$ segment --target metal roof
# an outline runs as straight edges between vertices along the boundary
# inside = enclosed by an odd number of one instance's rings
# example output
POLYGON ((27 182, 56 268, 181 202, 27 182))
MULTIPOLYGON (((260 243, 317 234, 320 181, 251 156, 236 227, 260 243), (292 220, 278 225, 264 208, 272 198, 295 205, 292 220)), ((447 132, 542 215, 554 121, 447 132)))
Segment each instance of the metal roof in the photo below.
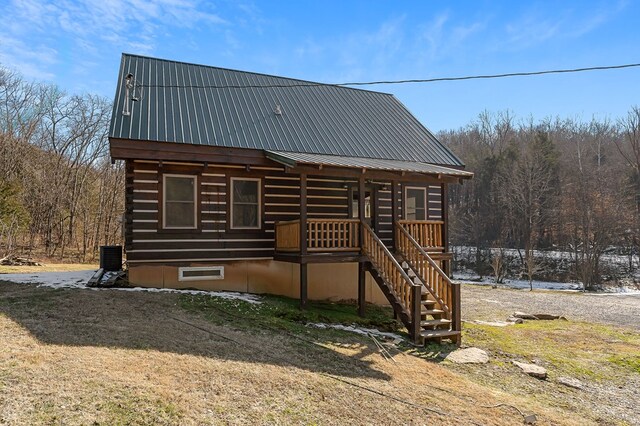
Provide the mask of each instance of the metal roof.
POLYGON ((462 162, 426 128, 391 94, 310 82, 268 75, 138 56, 123 53, 109 136, 114 138, 268 150, 422 162, 452 166, 463 166, 462 162), (131 116, 123 115, 125 91, 124 77, 129 73, 133 75, 137 86, 142 89, 138 102, 130 102, 131 116))
POLYGON ((461 170, 419 162, 392 160, 376 159, 357 157, 348 157, 332 155, 270 151, 266 151, 266 156, 273 160, 292 167, 302 164, 321 165, 376 170, 397 171, 401 171, 432 174, 441 174, 449 176, 464 178, 471 178, 474 173, 461 170))

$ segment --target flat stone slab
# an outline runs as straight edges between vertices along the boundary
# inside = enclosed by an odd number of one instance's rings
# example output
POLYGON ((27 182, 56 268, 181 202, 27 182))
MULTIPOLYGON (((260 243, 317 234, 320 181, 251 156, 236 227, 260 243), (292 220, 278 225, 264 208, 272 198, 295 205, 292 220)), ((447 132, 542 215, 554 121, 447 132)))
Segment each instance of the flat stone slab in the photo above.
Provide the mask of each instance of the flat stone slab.
POLYGON ((562 385, 576 389, 583 389, 584 385, 583 384, 580 380, 574 378, 566 377, 560 377, 556 380, 562 385))
POLYGON ((473 320, 475 321, 470 321, 475 324, 482 325, 497 327, 503 327, 510 326, 514 324, 513 322, 497 321, 493 321, 473 320))
POLYGON ((518 366, 523 372, 533 377, 545 380, 547 377, 547 373, 546 369, 540 366, 533 364, 523 363, 516 361, 512 361, 514 365, 518 366))
POLYGON ((448 354, 445 359, 454 363, 461 364, 484 364, 488 363, 489 359, 488 353, 482 349, 471 347, 473 348, 459 349, 454 351, 448 354))
POLYGON ((523 319, 536 320, 538 319, 535 315, 517 311, 513 313, 512 317, 523 319))

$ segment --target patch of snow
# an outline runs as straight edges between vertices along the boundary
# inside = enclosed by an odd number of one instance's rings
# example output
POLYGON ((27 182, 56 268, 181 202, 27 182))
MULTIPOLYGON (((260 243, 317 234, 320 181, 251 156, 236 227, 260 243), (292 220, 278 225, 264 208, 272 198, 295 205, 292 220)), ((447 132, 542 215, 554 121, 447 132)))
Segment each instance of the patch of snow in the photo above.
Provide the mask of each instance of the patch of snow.
POLYGON ((256 304, 262 303, 260 296, 246 293, 215 291, 193 290, 162 288, 128 287, 98 288, 87 288, 86 284, 96 271, 94 270, 84 270, 82 271, 58 272, 45 272, 29 274, 0 274, 0 281, 8 281, 20 284, 36 284, 40 287, 48 287, 58 289, 66 288, 73 289, 86 289, 98 291, 110 291, 114 290, 119 291, 142 292, 171 293, 199 295, 205 295, 227 299, 241 300, 249 303, 256 304))
MULTIPOLYGON (((526 289, 530 288, 528 280, 505 279, 504 283, 498 284, 490 277, 485 277, 481 279, 476 275, 455 272, 452 281, 467 284, 487 286, 493 286, 505 288, 526 289)), ((532 283, 534 289, 562 290, 563 291, 580 291, 584 289, 582 283, 565 283, 549 281, 542 281, 534 280, 532 283)))
POLYGON ((183 289, 159 288, 133 287, 114 287, 112 288, 91 288, 94 290, 115 290, 119 291, 142 292, 165 293, 172 293, 196 295, 205 295, 231 300, 239 300, 254 304, 261 304, 262 302, 260 296, 254 294, 234 292, 218 291, 193 290, 183 289))
POLYGON ((85 288, 88 281, 96 271, 94 270, 82 270, 80 271, 54 272, 22 273, 14 274, 0 274, 0 281, 8 281, 21 284, 38 284, 41 286, 55 288, 85 288))
POLYGON ((393 333, 379 331, 381 330, 360 327, 353 325, 348 326, 341 324, 313 323, 308 323, 307 326, 316 327, 316 328, 325 329, 330 328, 339 330, 352 332, 358 334, 366 336, 372 335, 392 339, 397 339, 404 340, 403 336, 393 333))

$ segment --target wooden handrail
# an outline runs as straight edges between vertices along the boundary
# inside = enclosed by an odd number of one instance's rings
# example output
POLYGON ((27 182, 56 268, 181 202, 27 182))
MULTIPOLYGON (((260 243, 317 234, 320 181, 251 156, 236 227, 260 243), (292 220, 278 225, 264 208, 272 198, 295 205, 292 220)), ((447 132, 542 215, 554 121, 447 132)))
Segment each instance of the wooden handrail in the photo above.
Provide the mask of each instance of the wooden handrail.
POLYGON ((444 221, 438 220, 399 220, 398 222, 403 228, 409 232, 418 243, 422 247, 430 248, 443 251, 444 247, 443 241, 444 221))
POLYGON ((300 219, 294 219, 296 220, 282 221, 277 221, 275 224, 276 226, 281 225, 286 225, 291 224, 300 223, 300 219))
POLYGON ((441 306, 443 311, 447 314, 448 319, 452 320, 453 324, 454 330, 460 330, 460 297, 459 284, 451 282, 451 280, 431 257, 402 225, 401 223, 396 223, 397 241, 398 249, 408 263, 424 284, 427 289, 441 306))
POLYGON ((411 329, 409 330, 415 340, 419 339, 421 312, 421 285, 415 284, 389 250, 374 232, 368 224, 362 222, 363 232, 363 252, 368 258, 381 277, 389 284, 402 308, 408 314, 411 319, 411 329))

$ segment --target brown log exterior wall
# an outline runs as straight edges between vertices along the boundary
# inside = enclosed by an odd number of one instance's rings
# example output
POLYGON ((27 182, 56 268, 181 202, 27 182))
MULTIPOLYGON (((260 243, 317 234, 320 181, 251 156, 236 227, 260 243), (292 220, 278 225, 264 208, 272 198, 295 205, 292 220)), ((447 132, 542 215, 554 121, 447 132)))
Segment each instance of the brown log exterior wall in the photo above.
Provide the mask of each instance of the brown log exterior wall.
MULTIPOLYGON (((166 263, 171 264, 190 264, 194 262, 215 262, 235 260, 272 259, 274 254, 274 222, 296 219, 300 216, 300 181, 298 176, 285 173, 283 168, 269 167, 247 167, 237 165, 195 164, 167 161, 127 160, 127 208, 125 224, 127 259, 130 265, 166 263), (197 208, 199 212, 198 229, 177 230, 162 228, 162 182, 164 173, 191 175, 197 176, 198 187, 197 208), (260 178, 262 189, 261 228, 254 230, 229 229, 230 177, 245 177, 260 178)), ((348 186, 355 181, 344 178, 332 178, 325 176, 309 176, 307 184, 308 218, 347 218, 349 214, 348 186)), ((390 197, 386 204, 390 205, 390 197)))

